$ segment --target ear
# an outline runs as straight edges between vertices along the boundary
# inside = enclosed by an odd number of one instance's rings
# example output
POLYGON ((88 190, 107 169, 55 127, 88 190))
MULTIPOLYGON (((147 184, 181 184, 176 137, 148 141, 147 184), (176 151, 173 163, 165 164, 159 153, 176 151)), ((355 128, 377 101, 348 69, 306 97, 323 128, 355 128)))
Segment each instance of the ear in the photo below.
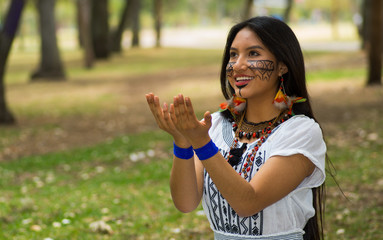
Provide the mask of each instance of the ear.
POLYGON ((278 75, 281 76, 284 74, 288 72, 288 67, 284 64, 286 63, 280 62, 278 64, 278 75))

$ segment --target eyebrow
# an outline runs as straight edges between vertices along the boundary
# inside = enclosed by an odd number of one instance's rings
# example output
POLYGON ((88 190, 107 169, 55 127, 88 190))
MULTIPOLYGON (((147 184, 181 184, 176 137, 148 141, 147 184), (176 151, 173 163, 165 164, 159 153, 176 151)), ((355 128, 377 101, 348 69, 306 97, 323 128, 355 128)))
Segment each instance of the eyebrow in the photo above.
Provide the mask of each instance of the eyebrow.
MULTIPOLYGON (((251 46, 247 48, 246 49, 246 50, 255 49, 260 49, 264 50, 264 48, 258 45, 254 45, 256 46, 251 46)), ((237 48, 231 47, 230 50, 239 50, 237 48)))

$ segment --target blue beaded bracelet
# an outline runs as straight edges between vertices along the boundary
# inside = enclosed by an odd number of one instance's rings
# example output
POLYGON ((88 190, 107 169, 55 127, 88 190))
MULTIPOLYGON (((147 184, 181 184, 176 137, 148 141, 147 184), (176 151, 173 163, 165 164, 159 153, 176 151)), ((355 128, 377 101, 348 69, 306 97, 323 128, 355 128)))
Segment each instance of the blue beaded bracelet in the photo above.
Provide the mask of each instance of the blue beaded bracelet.
POLYGON ((191 146, 188 148, 182 148, 178 147, 173 141, 173 146, 174 146, 173 150, 174 156, 180 159, 182 159, 186 160, 191 159, 194 155, 194 154, 192 146, 191 146))
POLYGON ((210 158, 215 155, 218 151, 218 147, 216 146, 212 140, 210 140, 206 145, 200 148, 194 150, 196 154, 200 160, 205 160, 210 158))

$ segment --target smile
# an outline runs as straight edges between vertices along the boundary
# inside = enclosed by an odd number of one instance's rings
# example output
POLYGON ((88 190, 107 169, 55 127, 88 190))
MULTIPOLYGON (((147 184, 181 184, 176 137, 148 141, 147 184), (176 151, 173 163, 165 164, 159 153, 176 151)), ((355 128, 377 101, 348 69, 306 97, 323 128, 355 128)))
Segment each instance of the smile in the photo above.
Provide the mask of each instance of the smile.
POLYGON ((250 81, 254 79, 254 77, 248 76, 238 76, 240 77, 235 77, 235 85, 238 87, 243 87, 247 85, 250 81))

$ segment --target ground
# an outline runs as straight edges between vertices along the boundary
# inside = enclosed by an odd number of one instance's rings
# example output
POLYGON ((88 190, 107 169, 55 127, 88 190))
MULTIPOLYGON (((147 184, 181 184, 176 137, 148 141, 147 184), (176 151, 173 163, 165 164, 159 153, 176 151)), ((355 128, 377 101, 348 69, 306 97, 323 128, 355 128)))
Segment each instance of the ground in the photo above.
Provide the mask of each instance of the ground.
MULTIPOLYGON (((84 78, 73 76, 66 82, 46 83, 14 83, 7 90, 9 101, 18 121, 15 126, 0 127, 0 161, 14 161, 21 157, 41 154, 89 146, 110 140, 117 136, 158 129, 146 104, 144 93, 153 92, 160 96, 162 101, 170 101, 174 95, 180 92, 191 97, 197 114, 200 118, 205 110, 217 111, 219 103, 223 101, 218 80, 219 65, 203 65, 193 68, 183 67, 147 74, 127 74, 120 76, 112 71, 99 76, 92 71, 86 73, 84 78)), ((338 178, 342 191, 332 183, 332 178, 328 177, 326 209, 328 239, 360 239, 380 239, 382 218, 383 194, 383 170, 381 160, 381 149, 383 144, 381 120, 383 116, 383 90, 382 86, 364 87, 364 79, 347 74, 343 78, 332 81, 331 77, 324 77, 327 81, 312 80, 311 73, 321 69, 328 73, 335 69, 337 74, 350 72, 367 63, 362 53, 350 53, 317 55, 311 58, 309 54, 306 59, 309 82, 308 86, 315 115, 323 129, 329 151, 329 155, 339 172, 338 178), (355 231, 359 234, 354 238, 347 238, 354 235, 355 231)), ((201 225, 201 229, 195 229, 185 235, 191 236, 195 233, 197 239, 199 235, 210 231, 201 225)), ((27 169, 20 175, 22 179, 32 178, 27 169)), ((89 163, 84 169, 93 169, 98 161, 89 163)), ((123 159, 124 164, 133 164, 129 159, 123 159)))
MULTIPOLYGON (((192 97, 197 112, 201 117, 204 110, 215 111, 222 100, 219 88, 218 76, 219 66, 213 66, 194 68, 184 68, 174 71, 169 71, 141 76, 131 76, 126 79, 115 78, 111 81, 97 81, 89 82, 81 80, 47 84, 43 83, 35 83, 32 90, 27 91, 22 89, 27 86, 17 85, 12 88, 10 94, 11 96, 23 93, 24 100, 30 98, 32 104, 37 96, 54 95, 57 90, 71 93, 71 95, 64 96, 64 100, 73 104, 80 103, 84 100, 92 102, 92 95, 106 95, 115 99, 112 106, 108 105, 101 111, 65 115, 61 114, 49 113, 39 116, 17 116, 18 121, 16 125, 9 128, 21 130, 21 134, 13 138, 0 140, 4 147, 0 154, 0 159, 13 159, 25 156, 64 150, 80 146, 89 146, 120 135, 156 129, 155 123, 145 102, 145 93, 154 92, 167 101, 171 100, 171 96, 181 92, 192 97)), ((364 87, 364 83, 360 81, 351 81, 345 80, 334 82, 315 82, 309 84, 309 92, 311 96, 315 114, 322 126, 326 135, 331 136, 331 140, 343 145, 350 141, 350 137, 358 139, 362 135, 369 135, 370 139, 376 137, 369 126, 358 126, 359 120, 369 118, 372 124, 382 118, 383 107, 381 103, 383 98, 383 91, 381 87, 364 87)), ((321 59, 316 57, 314 62, 307 58, 307 71, 321 69, 330 69, 343 66, 347 69, 365 63, 365 57, 361 54, 353 55, 343 54, 335 57, 321 59)), ((15 101, 22 96, 15 96, 15 101)))

